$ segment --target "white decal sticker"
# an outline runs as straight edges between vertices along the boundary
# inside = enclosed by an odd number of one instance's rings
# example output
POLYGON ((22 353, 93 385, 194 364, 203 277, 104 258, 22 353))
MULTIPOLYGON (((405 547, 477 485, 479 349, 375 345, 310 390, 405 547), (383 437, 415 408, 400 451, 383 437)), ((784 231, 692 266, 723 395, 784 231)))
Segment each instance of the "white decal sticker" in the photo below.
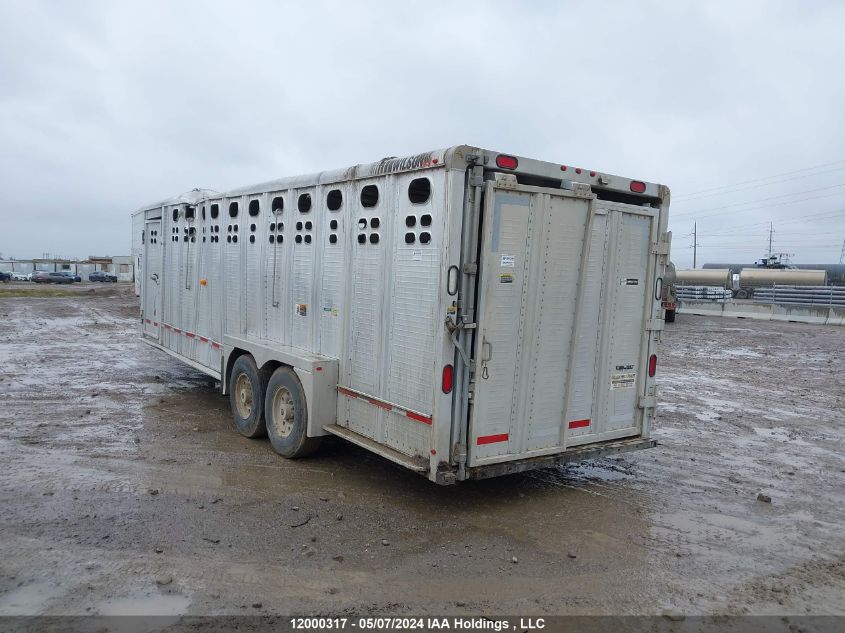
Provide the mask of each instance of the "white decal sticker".
POLYGON ((422 259, 422 251, 418 250, 414 250, 412 255, 412 259, 415 261, 421 261, 422 259))
POLYGON ((618 389, 634 388, 636 381, 636 372, 631 373, 617 373, 611 374, 611 389, 615 390, 618 389))
POLYGON ((501 260, 500 267, 515 267, 515 256, 511 255, 501 255, 501 260))

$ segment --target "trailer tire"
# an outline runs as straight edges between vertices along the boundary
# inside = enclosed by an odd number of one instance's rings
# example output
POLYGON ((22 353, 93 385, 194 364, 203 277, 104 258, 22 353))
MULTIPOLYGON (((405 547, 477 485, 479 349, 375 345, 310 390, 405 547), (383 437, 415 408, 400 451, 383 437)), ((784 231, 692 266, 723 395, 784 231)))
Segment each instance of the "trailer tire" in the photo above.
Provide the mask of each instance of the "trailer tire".
POLYGON ((248 438, 264 437, 266 433, 264 415, 264 407, 267 376, 265 372, 260 371, 251 355, 245 354, 238 357, 234 362, 229 379, 229 390, 230 404, 234 423, 239 433, 248 438))
POLYGON ((311 438, 307 437, 308 410, 304 390, 294 370, 289 367, 279 367, 274 371, 267 385, 265 404, 267 434, 274 450, 281 455, 291 459, 309 456, 318 450, 322 437, 311 438))
POLYGON ((676 311, 674 310, 666 310, 665 315, 665 322, 670 323, 674 322, 675 321, 676 311))

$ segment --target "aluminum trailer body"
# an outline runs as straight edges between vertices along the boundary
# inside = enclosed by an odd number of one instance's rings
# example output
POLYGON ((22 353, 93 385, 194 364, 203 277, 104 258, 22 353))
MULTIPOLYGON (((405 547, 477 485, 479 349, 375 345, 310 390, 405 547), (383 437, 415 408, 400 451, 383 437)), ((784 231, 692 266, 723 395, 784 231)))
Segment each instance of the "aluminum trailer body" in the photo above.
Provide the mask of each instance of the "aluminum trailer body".
POLYGON ((669 190, 665 186, 464 146, 265 183, 220 194, 200 190, 144 207, 134 215, 142 219, 141 332, 143 340, 221 381, 222 392, 229 395, 236 427, 250 438, 267 432, 276 451, 291 458, 309 454, 323 435, 337 434, 442 484, 524 470, 602 454, 654 446, 649 434, 656 404, 655 364, 662 319, 662 276, 670 255, 667 228, 669 190))

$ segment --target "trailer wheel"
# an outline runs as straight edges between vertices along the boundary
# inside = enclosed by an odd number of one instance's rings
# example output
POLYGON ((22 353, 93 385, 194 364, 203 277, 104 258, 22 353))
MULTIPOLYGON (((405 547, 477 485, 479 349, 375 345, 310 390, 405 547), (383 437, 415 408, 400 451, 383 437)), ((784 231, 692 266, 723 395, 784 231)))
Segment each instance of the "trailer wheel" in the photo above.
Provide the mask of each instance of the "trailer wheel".
POLYGON ((264 397, 267 380, 266 375, 259 371, 252 356, 245 354, 236 359, 232 369, 229 381, 230 387, 229 391, 231 408, 235 425, 239 433, 249 438, 262 437, 266 434, 264 416, 264 397))
POLYGON ((665 315, 665 322, 670 323, 674 322, 675 320, 676 311, 674 310, 666 310, 665 315))
POLYGON ((305 457, 314 453, 320 445, 321 437, 307 438, 308 413, 305 395, 301 383, 292 368, 279 366, 272 375, 267 386, 265 404, 267 434, 275 451, 286 458, 294 458, 305 457))

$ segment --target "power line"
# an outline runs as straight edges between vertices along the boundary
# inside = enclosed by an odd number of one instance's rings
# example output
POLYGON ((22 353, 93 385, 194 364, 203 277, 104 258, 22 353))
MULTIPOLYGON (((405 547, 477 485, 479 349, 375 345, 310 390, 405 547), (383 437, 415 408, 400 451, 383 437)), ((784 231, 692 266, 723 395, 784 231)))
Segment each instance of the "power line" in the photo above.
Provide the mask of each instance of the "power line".
POLYGON ((823 199, 840 196, 843 195, 840 193, 834 193, 816 196, 795 200, 737 209, 733 209, 702 215, 696 215, 689 219, 694 219, 711 218, 717 216, 722 216, 726 214, 734 214, 743 215, 749 212, 764 209, 788 206, 804 202, 823 199))
POLYGON ((727 189, 739 186, 763 181, 808 171, 845 163, 845 160, 839 160, 828 163, 800 169, 764 177, 739 182, 730 184, 713 187, 692 192, 677 197, 681 199, 712 191, 727 189))
MULTIPOLYGON (((785 198, 798 195, 820 191, 828 190, 841 187, 845 187, 845 183, 838 184, 812 189, 805 190, 798 192, 789 194, 785 194, 763 198, 728 204, 717 207, 706 208, 689 211, 678 211, 674 215, 694 215, 711 211, 717 211, 737 206, 741 206, 785 198)), ((788 202, 793 203, 816 198, 803 198, 788 202)))
POLYGON ((710 197, 733 194, 769 186, 776 185, 795 180, 800 180, 812 177, 833 173, 845 168, 845 164, 843 166, 830 170, 815 173, 811 175, 806 175, 794 176, 790 178, 783 178, 772 182, 768 182, 750 186, 693 196, 692 194, 685 196, 679 196, 682 202, 688 202, 710 197))
MULTIPOLYGON (((789 239, 789 243, 791 247, 811 248, 839 248, 840 244, 838 243, 822 244, 814 243, 810 244, 804 243, 796 243, 789 239)), ((724 243, 720 242, 716 243, 710 243, 705 240, 703 243, 699 243, 699 248, 703 249, 712 248, 747 248, 743 246, 738 246, 734 244, 724 243)), ((760 250, 756 247, 746 247, 748 248, 754 250, 760 250)), ((691 245, 686 248, 692 248, 691 245)))
MULTIPOLYGON (((813 220, 817 222, 828 220, 834 220, 845 219, 845 209, 821 212, 812 214, 803 215, 799 218, 778 220, 778 224, 789 224, 804 223, 808 220, 813 220)), ((721 231, 708 234, 711 235, 728 235, 736 233, 737 230, 749 230, 766 226, 770 222, 766 221, 759 221, 761 222, 747 223, 727 226, 721 231)))

